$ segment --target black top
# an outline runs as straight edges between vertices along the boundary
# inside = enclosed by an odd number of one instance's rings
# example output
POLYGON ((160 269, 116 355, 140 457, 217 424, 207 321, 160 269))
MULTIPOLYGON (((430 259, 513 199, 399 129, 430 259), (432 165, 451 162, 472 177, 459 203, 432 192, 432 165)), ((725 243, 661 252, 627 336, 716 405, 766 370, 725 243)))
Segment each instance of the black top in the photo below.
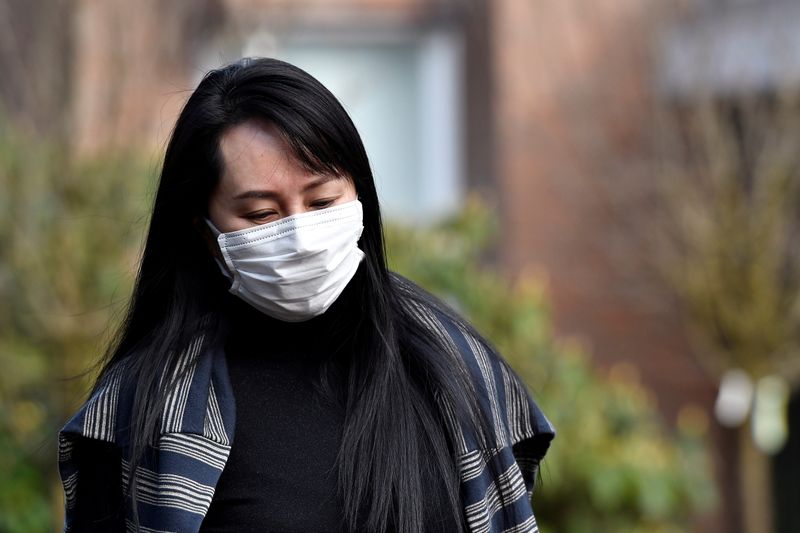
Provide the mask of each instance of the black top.
MULTIPOLYGON (((273 319, 248 306, 235 303, 231 308, 231 328, 226 345, 227 364, 236 404, 236 423, 231 452, 216 488, 212 503, 201 528, 201 532, 342 532, 342 504, 337 494, 336 458, 344 422, 344 406, 320 390, 320 376, 327 360, 343 349, 334 346, 336 339, 347 341, 342 331, 333 331, 332 315, 326 314, 301 323, 287 323, 273 319)), ((339 380, 333 375, 331 384, 335 387, 339 380)))
MULTIPOLYGON (((231 453, 219 481, 209 510, 201 528, 201 533, 266 532, 344 532, 342 499, 337 492, 337 459, 345 417, 343 402, 335 400, 336 394, 322 393, 321 376, 325 375, 331 391, 341 389, 344 372, 336 362, 345 362, 352 354, 351 337, 356 310, 348 293, 324 314, 302 323, 289 323, 268 317, 237 298, 229 302, 228 316, 233 317, 226 347, 226 360, 236 403, 236 422, 231 453)), ((428 518, 425 531, 430 533, 451 532, 459 529, 447 512, 448 505, 441 479, 426 479, 427 487, 422 497, 428 518)))

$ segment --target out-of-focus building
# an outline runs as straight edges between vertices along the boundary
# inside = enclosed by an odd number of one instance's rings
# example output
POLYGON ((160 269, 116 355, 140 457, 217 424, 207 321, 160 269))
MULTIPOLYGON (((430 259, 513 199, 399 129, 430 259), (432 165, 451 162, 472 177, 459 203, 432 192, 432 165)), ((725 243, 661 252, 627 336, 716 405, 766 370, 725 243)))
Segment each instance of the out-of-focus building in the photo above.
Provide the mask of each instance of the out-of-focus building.
MULTIPOLYGON (((665 33, 660 41, 657 84, 662 98, 679 106, 692 103, 693 99, 706 98, 725 110, 735 131, 741 127, 742 107, 760 104, 765 121, 779 119, 775 114, 782 111, 775 103, 788 96, 795 99, 800 93, 800 4, 790 0, 699 0, 665 33)), ((741 517, 744 531, 757 531, 760 524, 772 522, 776 531, 780 533, 800 530, 800 515, 797 511, 800 463, 800 392, 795 390, 790 398, 787 414, 789 430, 788 439, 782 449, 766 464, 767 468, 754 468, 753 462, 759 463, 757 458, 745 456, 740 463, 738 484, 742 487, 739 498, 745 511, 741 517), (747 490, 747 485, 758 486, 757 490, 747 490)), ((747 150, 743 150, 742 168, 757 164, 748 160, 747 150)))
MULTIPOLYGON (((630 231, 642 213, 625 207, 647 198, 647 184, 629 177, 650 175, 647 158, 653 85, 667 98, 688 98, 699 83, 722 95, 744 91, 763 92, 777 85, 800 83, 800 6, 791 1, 712 0, 692 2, 606 0, 208 0, 187 2, 74 0, 48 16, 69 18, 72 35, 66 61, 30 84, 43 87, 55 71, 64 78, 75 106, 60 110, 62 100, 54 99, 46 113, 37 109, 24 84, 10 85, 5 99, 29 109, 34 129, 47 130, 47 117, 59 109, 73 145, 84 154, 139 141, 160 150, 187 95, 206 70, 247 54, 281 57, 311 71, 342 100, 362 134, 373 165, 383 206, 390 219, 425 224, 457 209, 469 190, 479 189, 499 204, 501 238, 493 257, 512 278, 533 272, 546 277, 558 333, 580 337, 601 367, 632 365, 655 393, 662 413, 674 424, 692 404, 710 414, 718 384, 703 368, 683 334, 677 303, 655 275, 630 231), (713 70, 696 61, 707 53, 713 70)), ((718 429, 716 466, 724 503, 718 512, 697 522, 702 531, 743 531, 740 495, 733 433, 718 429)), ((776 460, 775 490, 778 516, 797 496, 797 436, 790 454, 776 460)), ((36 59, 18 42, 19 54, 1 58, 4 66, 36 59)), ((23 13, 46 4, 36 0, 13 7, 23 13)), ((51 26, 30 24, 43 34, 51 26)))

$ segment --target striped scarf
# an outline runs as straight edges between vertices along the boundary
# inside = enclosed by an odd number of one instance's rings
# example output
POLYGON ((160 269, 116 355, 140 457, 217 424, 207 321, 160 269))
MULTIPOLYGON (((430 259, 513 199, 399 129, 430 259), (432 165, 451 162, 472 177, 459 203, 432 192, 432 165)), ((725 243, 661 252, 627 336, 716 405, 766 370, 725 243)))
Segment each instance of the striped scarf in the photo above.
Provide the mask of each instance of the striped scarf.
MULTIPOLYGON (((464 430, 447 407, 442 406, 456 449, 462 503, 468 529, 472 533, 517 533, 538 531, 531 500, 537 469, 555 433, 553 427, 535 403, 520 379, 500 356, 443 315, 421 308, 417 312, 422 322, 444 340, 454 364, 454 371, 467 373, 481 404, 492 422, 497 449, 479 449, 475 436, 464 430)), ((136 471, 138 491, 137 505, 141 532, 197 532, 211 503, 216 485, 231 450, 235 420, 234 398, 227 372, 224 350, 207 344, 201 334, 179 358, 175 371, 181 378, 170 394, 162 415, 159 436, 136 471)), ((99 387, 59 432, 59 469, 65 495, 65 532, 74 531, 74 524, 80 523, 75 490, 82 476, 72 454, 83 439, 96 439, 117 444, 122 453, 123 492, 127 494, 129 475, 129 428, 134 392, 126 379, 124 359, 108 371, 99 387)), ((128 520, 129 531, 134 525, 128 520)))

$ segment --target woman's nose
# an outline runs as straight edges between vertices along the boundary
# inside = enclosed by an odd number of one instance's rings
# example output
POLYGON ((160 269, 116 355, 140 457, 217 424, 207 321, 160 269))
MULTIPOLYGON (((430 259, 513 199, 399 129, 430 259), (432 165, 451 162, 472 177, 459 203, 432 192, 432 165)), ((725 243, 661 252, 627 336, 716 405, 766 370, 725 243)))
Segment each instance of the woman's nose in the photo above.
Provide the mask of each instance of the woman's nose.
POLYGON ((299 202, 293 202, 286 205, 285 210, 283 214, 284 217, 292 216, 298 214, 304 213, 308 210, 306 206, 302 202, 298 201, 299 202))

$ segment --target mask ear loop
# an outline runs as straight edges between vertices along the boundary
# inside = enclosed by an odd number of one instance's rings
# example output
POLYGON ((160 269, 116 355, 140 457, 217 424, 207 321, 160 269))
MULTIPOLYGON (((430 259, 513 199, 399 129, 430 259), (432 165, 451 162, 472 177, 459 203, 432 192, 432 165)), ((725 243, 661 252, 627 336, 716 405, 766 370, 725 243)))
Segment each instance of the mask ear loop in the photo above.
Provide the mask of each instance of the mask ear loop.
POLYGON ((205 217, 203 217, 203 219, 211 230, 215 237, 217 237, 222 233, 213 223, 209 218, 205 217))
MULTIPOLYGON (((233 278, 227 266, 220 259, 216 254, 211 254, 214 260, 220 268, 222 274, 229 280, 233 281, 233 278)), ((214 235, 217 239, 217 247, 219 247, 218 237, 222 232, 206 217, 204 217, 204 220, 214 235)))

